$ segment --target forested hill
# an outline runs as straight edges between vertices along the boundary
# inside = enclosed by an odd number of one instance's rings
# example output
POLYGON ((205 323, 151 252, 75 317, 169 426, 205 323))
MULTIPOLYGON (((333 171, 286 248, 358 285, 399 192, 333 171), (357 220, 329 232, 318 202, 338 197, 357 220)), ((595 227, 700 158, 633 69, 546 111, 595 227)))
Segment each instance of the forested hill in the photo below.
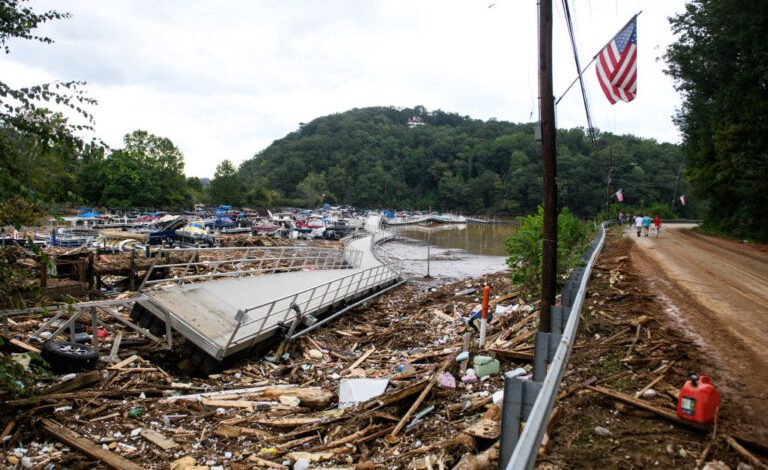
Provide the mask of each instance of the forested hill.
MULTIPOLYGON (((542 199, 540 147, 534 136, 534 125, 491 120, 483 121, 437 110, 429 112, 422 107, 399 109, 388 107, 371 107, 318 118, 284 137, 241 165, 239 175, 246 188, 265 187, 278 192, 284 202, 315 204, 323 201, 351 204, 360 207, 378 207, 451 210, 469 213, 498 213, 519 214, 533 211, 542 199), (423 125, 408 125, 415 116, 423 125)), ((628 204, 647 206, 654 202, 671 203, 682 159, 679 146, 631 136, 598 135, 598 157, 583 128, 558 131, 558 176, 561 204, 581 215, 593 215, 605 207, 608 190, 609 159, 612 179, 610 194, 622 187, 628 204)))

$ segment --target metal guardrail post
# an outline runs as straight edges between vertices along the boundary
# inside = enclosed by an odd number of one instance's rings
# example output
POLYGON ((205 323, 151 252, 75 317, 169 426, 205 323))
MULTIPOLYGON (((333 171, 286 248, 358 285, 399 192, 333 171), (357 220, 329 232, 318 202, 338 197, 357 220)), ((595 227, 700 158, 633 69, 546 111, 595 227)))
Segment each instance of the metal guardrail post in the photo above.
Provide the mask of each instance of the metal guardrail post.
MULTIPOLYGON (((579 319, 579 314, 584 298, 590 272, 605 239, 605 227, 608 223, 604 223, 601 227, 596 241, 590 248, 590 256, 586 267, 581 274, 573 301, 573 305, 568 314, 568 319, 561 339, 554 355, 549 371, 540 386, 541 389, 526 420, 526 425, 519 437, 518 441, 514 442, 502 429, 501 444, 502 448, 501 455, 508 455, 508 446, 513 445, 514 450, 511 456, 506 461, 500 459, 500 468, 505 470, 530 469, 534 467, 539 447, 548 423, 550 415, 559 386, 566 369, 568 360, 575 337, 579 319)), ((577 285, 574 279, 573 286, 577 285)), ((505 408, 504 414, 508 413, 505 408)))

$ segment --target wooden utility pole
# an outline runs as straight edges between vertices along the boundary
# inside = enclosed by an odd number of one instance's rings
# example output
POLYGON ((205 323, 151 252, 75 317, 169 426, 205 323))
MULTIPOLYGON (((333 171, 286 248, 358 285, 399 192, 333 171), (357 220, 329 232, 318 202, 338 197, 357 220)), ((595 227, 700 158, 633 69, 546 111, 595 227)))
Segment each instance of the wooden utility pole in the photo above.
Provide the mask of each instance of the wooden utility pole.
POLYGON ((555 121, 552 69, 552 0, 539 0, 539 19, 540 23, 539 38, 539 74, 540 118, 542 147, 543 191, 544 201, 542 263, 541 309, 539 331, 550 332, 550 315, 551 307, 555 302, 555 297, 557 262, 557 207, 555 121))

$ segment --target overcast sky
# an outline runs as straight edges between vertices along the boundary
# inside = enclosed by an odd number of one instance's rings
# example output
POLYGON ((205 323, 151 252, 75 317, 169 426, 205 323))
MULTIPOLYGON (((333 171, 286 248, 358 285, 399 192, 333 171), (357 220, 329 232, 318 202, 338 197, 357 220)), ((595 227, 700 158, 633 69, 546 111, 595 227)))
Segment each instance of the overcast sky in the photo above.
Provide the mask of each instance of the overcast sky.
MULTIPOLYGON (((2 79, 15 87, 55 80, 86 80, 89 95, 100 102, 91 110, 96 120, 95 134, 111 146, 120 148, 123 135, 139 128, 170 139, 184 152, 188 176, 210 176, 222 158, 241 163, 303 123, 323 115, 366 106, 426 107, 478 118, 528 122, 537 116, 537 9, 535 0, 257 0, 222 1, 172 0, 62 0, 30 2, 36 9, 55 8, 72 13, 72 18, 47 24, 40 31, 56 41, 51 45, 18 41, 11 42, 11 54, 0 57, 2 79)), ((608 104, 597 83, 593 66, 585 74, 595 125, 602 130, 679 143, 679 133, 670 120, 680 102, 659 58, 673 38, 667 18, 683 10, 684 0, 570 0, 582 66, 639 10, 644 10, 638 19, 638 96, 632 103, 608 104)), ((554 0, 555 92, 559 97, 576 74, 559 0, 554 0)), ((558 127, 586 126, 581 96, 575 86, 558 107, 558 127)))

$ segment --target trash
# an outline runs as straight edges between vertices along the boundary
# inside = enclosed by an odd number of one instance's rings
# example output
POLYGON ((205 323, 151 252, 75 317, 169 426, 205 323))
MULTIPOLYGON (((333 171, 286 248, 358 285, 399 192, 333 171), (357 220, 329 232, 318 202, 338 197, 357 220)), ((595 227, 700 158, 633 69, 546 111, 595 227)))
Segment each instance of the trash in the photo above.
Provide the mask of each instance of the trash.
POLYGON ((354 404, 366 401, 370 399, 384 394, 389 383, 389 379, 379 379, 358 378, 354 379, 342 379, 339 384, 339 408, 344 408, 354 404))
POLYGON ((139 408, 133 408, 128 412, 128 416, 135 417, 140 416, 142 412, 143 411, 139 408))
POLYGON ((443 388, 452 389, 456 389, 456 380, 450 372, 444 372, 439 378, 439 386, 443 388))
POLYGON ((502 390, 498 390, 492 394, 492 401, 494 405, 501 407, 503 407, 503 403, 504 391, 502 390))
POLYGON ((396 368, 397 373, 407 374, 411 374, 416 372, 416 370, 407 359, 402 359, 396 368))
POLYGON ((274 447, 269 447, 271 448, 261 448, 258 453, 259 457, 260 457, 268 459, 276 457, 278 453, 278 449, 274 447))
POLYGON ((457 296, 465 296, 474 294, 478 291, 477 290, 476 288, 467 288, 469 289, 465 289, 456 293, 457 296))
POLYGON ((300 404, 300 399, 295 396, 288 396, 284 395, 279 397, 279 400, 281 404, 292 407, 298 407, 300 404))
POLYGON ((6 460, 10 465, 15 466, 19 464, 20 463, 20 459, 14 455, 9 455, 6 460))
POLYGON ((461 379, 462 383, 467 384, 471 384, 476 383, 478 382, 478 378, 474 370, 474 369, 469 368, 471 369, 467 369, 466 375, 462 376, 461 379))
POLYGON ((295 462, 293 466, 294 470, 305 470, 309 468, 310 464, 308 460, 302 459, 300 459, 295 462))
POLYGON ((641 396, 646 398, 650 398, 656 396, 657 394, 657 392, 653 389, 652 388, 644 391, 641 396))
POLYGON ((512 378, 519 377, 523 376, 527 374, 527 372, 524 368, 520 367, 510 371, 506 372, 504 375, 505 378, 512 378))
POLYGON ((463 351, 456 356, 456 361, 459 362, 466 360, 469 358, 469 351, 463 351))
POLYGON ((499 372, 500 368, 500 364, 498 360, 488 356, 479 355, 473 358, 473 367, 477 376, 482 379, 484 377, 499 372))
POLYGON ((311 349, 308 351, 308 355, 313 359, 321 359, 324 357, 323 356, 322 352, 316 349, 311 349))
POLYGON ((23 468, 31 468, 35 465, 31 458, 26 456, 22 458, 21 463, 23 468))
POLYGON ((594 429, 595 434, 597 434, 601 436, 607 436, 611 435, 611 431, 606 428, 600 426, 596 426, 594 429))

